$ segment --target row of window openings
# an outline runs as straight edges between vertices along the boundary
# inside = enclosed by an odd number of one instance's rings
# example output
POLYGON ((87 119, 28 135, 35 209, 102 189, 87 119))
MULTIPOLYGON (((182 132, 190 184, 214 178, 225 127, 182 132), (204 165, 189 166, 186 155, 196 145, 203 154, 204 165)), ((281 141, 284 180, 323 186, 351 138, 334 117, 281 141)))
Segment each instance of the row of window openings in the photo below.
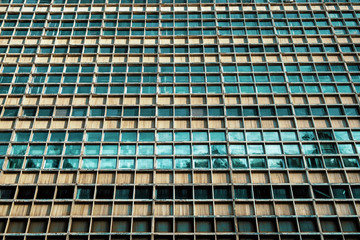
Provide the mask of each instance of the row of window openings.
POLYGON ((4 21, 1 27, 36 28, 42 28, 46 27, 53 28, 80 28, 91 27, 89 28, 98 27, 119 27, 123 28, 126 27, 141 28, 176 27, 183 28, 187 27, 191 28, 206 27, 247 27, 251 28, 256 27, 306 27, 331 27, 329 26, 338 27, 357 27, 358 25, 357 20, 333 20, 330 22, 325 20, 317 21, 312 20, 294 21, 275 21, 274 24, 271 20, 249 21, 242 21, 238 19, 235 19, 231 21, 223 21, 219 20, 215 21, 206 20, 200 21, 168 21, 164 20, 160 21, 156 20, 140 21, 135 19, 127 21, 122 20, 116 21, 82 21, 62 21, 60 25, 60 21, 48 21, 47 24, 43 21, 4 21))
MULTIPOLYGON (((109 54, 116 53, 123 54, 127 53, 134 54, 155 54, 159 53, 164 54, 176 53, 180 54, 193 53, 249 53, 272 52, 295 52, 299 53, 314 52, 325 52, 334 53, 342 51, 343 53, 360 51, 360 46, 344 45, 339 46, 339 48, 335 45, 311 45, 309 46, 301 44, 296 44, 294 48, 293 46, 280 45, 280 51, 278 46, 268 45, 263 46, 259 45, 245 46, 220 46, 218 51, 218 47, 160 47, 159 49, 156 47, 114 47, 100 47, 98 50, 98 47, 72 47, 68 48, 63 46, 59 47, 41 47, 39 51, 40 54, 79 54, 83 53, 96 54, 98 53, 103 54, 109 54)), ((33 54, 37 53, 37 47, 17 47, 9 47, 9 49, 5 46, 0 46, 0 53, 18 54, 22 53, 27 54, 33 54)))
POLYGON ((151 142, 155 141, 160 142, 184 142, 188 141, 201 142, 213 141, 211 142, 228 141, 232 142, 241 141, 267 141, 318 141, 352 141, 350 140, 360 141, 360 130, 354 130, 350 131, 348 130, 299 130, 298 133, 295 131, 236 131, 210 131, 209 133, 206 131, 177 131, 173 132, 167 131, 158 131, 155 135, 155 131, 146 131, 142 132, 130 131, 117 131, 105 131, 104 133, 97 131, 87 131, 85 135, 84 132, 69 131, 67 137, 65 131, 52 131, 50 134, 46 131, 34 131, 33 133, 26 131, 16 132, 11 140, 12 132, 0 132, 0 142, 7 142, 11 141, 16 142, 44 142, 48 141, 53 142, 81 142, 83 141, 92 142, 151 142))
MULTIPOLYGON (((230 18, 235 19, 239 19, 243 18, 248 19, 288 19, 296 24, 297 20, 290 20, 296 18, 307 19, 305 18, 316 19, 327 18, 326 13, 317 11, 315 12, 300 12, 300 14, 296 12, 288 12, 282 13, 278 11, 270 12, 245 12, 240 10, 241 6, 239 6, 240 12, 232 9, 230 13, 224 12, 225 11, 213 12, 208 11, 202 12, 197 11, 195 12, 184 12, 184 11, 173 13, 157 13, 153 12, 139 13, 135 12, 131 13, 124 12, 114 13, 105 13, 105 18, 103 13, 96 12, 72 14, 70 13, 49 13, 49 19, 53 20, 62 19, 73 20, 71 19, 85 20, 92 19, 90 20, 113 19, 134 19, 139 20, 144 19, 182 19, 186 18, 193 19, 206 19, 210 18, 223 19, 230 18)), ((20 19, 24 20, 33 19, 42 20, 47 19, 47 14, 40 13, 36 13, 34 18, 34 13, 22 13, 20 18, 20 14, 12 13, 8 13, 5 18, 5 14, 0 15, 0 18, 11 19, 20 19)), ((360 13, 356 12, 346 12, 328 12, 329 17, 335 21, 340 18, 347 18, 349 22, 353 21, 355 17, 360 17, 360 13)))
POLYGON ((83 149, 81 144, 66 145, 64 150, 64 146, 59 144, 46 144, 31 144, 28 151, 28 144, 22 144, 12 145, 11 150, 9 150, 7 145, 0 145, 0 155, 5 155, 9 151, 10 156, 17 156, 22 155, 37 156, 42 155, 46 152, 46 156, 60 155, 73 156, 84 154, 85 156, 100 155, 137 155, 141 156, 160 155, 193 155, 197 156, 212 155, 244 155, 248 154, 253 155, 261 155, 265 154, 270 155, 298 155, 303 153, 307 155, 315 155, 320 154, 331 155, 336 154, 353 155, 360 151, 360 144, 356 144, 356 148, 352 143, 337 144, 333 143, 323 143, 319 144, 313 143, 311 144, 303 144, 301 149, 298 144, 237 144, 229 144, 229 151, 226 144, 210 144, 210 148, 208 144, 174 144, 176 145, 168 144, 157 145, 149 144, 121 144, 120 151, 118 144, 103 144, 101 147, 100 144, 85 144, 83 149))
MULTIPOLYGON (((130 107, 116 108, 107 107, 105 116, 105 107, 98 107, 96 108, 90 108, 90 112, 89 116, 98 117, 105 117, 127 116, 138 117, 136 116, 150 117, 161 116, 159 117, 186 116, 200 116, 221 117, 225 116, 224 107, 174 107, 160 107, 156 109, 155 107, 130 107)), ((329 107, 294 107, 295 113, 294 115, 291 107, 282 106, 284 107, 272 107, 242 107, 226 107, 226 116, 259 116, 263 117, 280 116, 289 116, 293 115, 300 116, 340 116, 344 115, 349 116, 359 116, 359 111, 358 107, 344 107, 337 106, 329 107)), ((71 115, 70 112, 71 108, 57 108, 54 116, 54 108, 33 108, 22 108, 22 116, 31 116, 46 117, 56 116, 61 117, 70 116, 87 116, 88 108, 73 108, 71 115)), ((2 113, 3 117, 14 117, 18 116, 19 108, 12 107, 8 107, 3 109, 2 113)))
MULTIPOLYGON (((73 233, 107 233, 112 232, 131 233, 129 232, 142 233, 148 232, 167 233, 173 232, 182 233, 200 232, 201 233, 215 233, 213 232, 228 233, 234 232, 243 233, 290 233, 303 232, 312 233, 316 232, 335 233, 354 233, 359 231, 359 221, 355 218, 341 218, 339 224, 339 220, 335 218, 319 218, 321 230, 319 230, 316 218, 304 217, 299 219, 291 218, 237 218, 237 230, 233 218, 217 218, 215 222, 213 218, 201 218, 191 219, 187 218, 175 219, 175 225, 172 219, 160 218, 154 219, 154 230, 152 230, 152 218, 134 218, 132 222, 130 218, 115 218, 112 222, 110 218, 93 218, 91 222, 89 218, 73 218, 70 226, 68 219, 51 219, 49 227, 48 233, 64 233, 68 232, 73 233)), ((8 224, 7 233, 25 233, 27 229, 28 233, 46 233, 48 223, 48 219, 31 219, 27 228, 27 219, 11 219, 8 224)), ((5 232, 6 220, 0 220, 0 232, 5 232)), ((197 239, 216 239, 212 236, 206 236, 206 238, 197 237, 197 239)), ((265 239, 280 239, 272 236, 267 235, 265 239)), ((233 240, 232 235, 227 235, 224 239, 233 240)), ((305 239, 314 240, 321 239, 316 237, 310 237, 305 239)), ((180 239, 193 239, 193 235, 191 238, 187 237, 177 238, 180 239)), ((158 239, 174 239, 162 236, 158 239)), ((259 239, 248 236, 244 236, 248 239, 259 239)), ((292 239, 301 239, 290 235, 292 239)), ((100 238, 96 235, 96 239, 109 239, 107 238, 100 238)), ((217 239, 222 239, 220 234, 217 239)), ((76 239, 84 239, 77 236, 76 239)), ((139 239, 151 239, 142 237, 139 239)), ((125 237, 120 239, 129 239, 125 237)))
MULTIPOLYGON (((165 83, 163 84, 172 83, 218 83, 222 82, 227 83, 254 83, 252 82, 261 83, 283 83, 281 82, 297 83, 301 82, 308 83, 318 82, 323 83, 328 83, 332 82, 341 83, 351 82, 348 76, 344 74, 328 75, 320 74, 322 75, 310 75, 290 74, 285 76, 280 74, 262 75, 206 75, 201 74, 197 75, 159 75, 161 76, 153 75, 94 75, 80 75, 79 77, 76 75, 50 75, 46 76, 42 75, 31 75, 31 79, 29 75, 14 75, 4 75, 0 76, 0 84, 19 83, 34 83, 32 84, 48 83, 52 84, 59 83, 63 83, 67 84, 74 83, 121 83, 126 83, 130 84, 135 83, 165 83)), ((360 80, 360 75, 352 74, 351 77, 351 81, 358 83, 360 80)), ((347 85, 338 85, 340 88, 347 85)), ((310 87, 316 85, 305 85, 310 87)), ((179 72, 179 68, 174 72, 179 72)), ((322 85, 325 86, 334 86, 332 85, 322 85)), ((200 70, 204 70, 201 66, 200 70)), ((196 71, 200 73, 202 71, 196 71)))
MULTIPOLYGON (((360 30, 356 28, 348 28, 350 29, 342 28, 334 29, 334 34, 331 29, 306 29, 305 31, 302 29, 290 29, 284 28, 282 29, 276 29, 276 34, 273 29, 246 29, 235 29, 231 31, 230 29, 219 29, 221 30, 211 29, 183 30, 176 30, 170 29, 158 31, 158 29, 146 30, 137 30, 133 29, 130 34, 130 30, 103 30, 103 32, 99 29, 79 30, 81 29, 69 30, 46 30, 44 34, 46 36, 67 36, 71 35, 76 36, 97 36, 101 35, 110 36, 144 36, 142 35, 149 36, 171 36, 175 35, 184 36, 189 35, 193 36, 204 35, 206 36, 211 35, 229 35, 242 36, 246 34, 249 35, 273 35, 277 34, 282 35, 330 35, 335 34, 340 35, 355 34, 359 34, 360 30)), ((14 30, 3 30, 0 34, 2 36, 43 36, 43 30, 30 30, 30 34, 27 30, 23 30, 17 29, 14 34, 14 30)))
MULTIPOLYGON (((345 65, 340 63, 334 64, 317 63, 315 64, 300 64, 299 66, 296 64, 289 64, 285 65, 286 72, 297 72, 301 71, 303 73, 326 72, 336 72, 346 72, 345 65)), ((283 72, 282 64, 244 64, 238 65, 221 65, 222 72, 226 73, 247 72, 283 72)), ((205 67, 202 65, 191 65, 189 69, 188 65, 161 65, 159 66, 160 70, 159 73, 186 73, 191 71, 193 73, 204 73, 205 71, 209 73, 220 73, 220 66, 216 64, 207 65, 205 67)), ((102 73, 112 72, 123 73, 128 69, 128 73, 158 73, 158 65, 128 65, 130 66, 122 65, 99 65, 97 68, 97 72, 102 73)), ((34 73, 63 73, 61 72, 70 73, 94 73, 95 69, 95 65, 81 65, 81 71, 80 69, 80 65, 66 65, 66 69, 64 71, 64 65, 51 65, 49 72, 49 65, 36 65, 34 73)), ((2 73, 14 73, 17 71, 20 73, 30 73, 32 70, 32 66, 21 66, 17 69, 17 65, 3 65, 2 73)), ((346 65, 350 72, 360 72, 360 66, 351 63, 346 65)), ((244 76, 244 78, 252 78, 248 76, 244 76)))
MULTIPOLYGON (((114 72, 115 73, 125 73, 127 68, 129 73, 169 73, 171 74, 176 73, 188 73, 191 69, 191 73, 205 73, 205 69, 207 73, 220 73, 220 66, 217 64, 202 66, 204 65, 191 65, 190 69, 188 65, 164 65, 160 65, 160 72, 157 65, 129 65, 128 67, 125 65, 113 65, 113 69, 111 65, 101 65, 97 66, 97 72, 102 73, 114 72)), ((285 65, 286 72, 296 72, 309 73, 313 74, 315 72, 334 72, 338 78, 348 78, 343 74, 339 75, 335 73, 346 71, 344 64, 327 64, 323 63, 321 64, 300 64, 299 66, 296 64, 289 64, 285 65)), ((283 70, 282 65, 278 64, 268 64, 270 65, 262 64, 244 64, 240 65, 221 65, 222 72, 226 73, 261 72, 282 72, 283 70)), ((80 69, 80 65, 66 65, 66 69, 64 71, 64 65, 51 65, 50 70, 48 65, 36 65, 34 73, 63 73, 61 72, 70 73, 94 73, 95 69, 95 65, 81 65, 81 71, 80 69)), ((16 71, 20 73, 30 73, 32 70, 32 66, 21 66, 17 69, 17 65, 3 65, 2 73, 15 73, 16 71)), ((350 72, 360 72, 360 66, 352 64, 347 64, 347 67, 350 72)), ((244 76, 239 76, 240 80, 242 77, 246 81, 251 81, 251 75, 246 75, 244 76)), ((212 76, 219 81, 220 81, 220 76, 218 75, 212 76)), ((39 76, 40 79, 46 76, 39 76)), ((131 76, 135 78, 140 76, 131 76)), ((326 79, 330 77, 322 77, 326 79)), ((155 76, 149 76, 150 78, 155 76)), ((54 76, 55 78, 59 76, 54 76)), ((266 78, 264 77, 264 82, 266 78)))
MULTIPOLYGON (((172 30, 174 29, 161 30, 159 35, 158 29, 152 30, 131 30, 131 34, 129 30, 103 30, 102 34, 100 29, 92 29, 87 31, 85 30, 74 30, 74 33, 72 35, 72 30, 46 30, 45 35, 48 36, 67 36, 71 35, 78 36, 97 36, 101 35, 110 36, 130 36, 144 36, 142 35, 151 36, 156 36, 160 35, 164 36, 181 35, 179 36, 192 35, 227 35, 231 35, 242 36, 246 34, 249 35, 273 35, 277 34, 282 35, 301 35, 305 34, 310 35, 329 35, 333 34, 331 29, 306 29, 305 32, 301 29, 292 29, 291 31, 287 29, 277 29, 276 32, 272 29, 248 29, 245 33, 245 29, 241 29, 231 30, 230 29, 218 30, 218 34, 216 29, 207 29, 189 30, 189 32, 186 30, 172 30)), ((43 30, 30 30, 30 34, 27 30, 16 30, 14 34, 14 30, 3 30, 0 34, 2 36, 43 36, 43 30)), ((360 30, 355 28, 350 29, 340 28, 338 29, 334 29, 334 34, 340 35, 351 34, 359 34, 360 30)))
MULTIPOLYGON (((77 199, 93 199, 95 195, 95 199, 125 199, 146 199, 150 200, 154 199, 158 200, 177 199, 194 199, 198 200, 215 199, 300 199, 309 199, 313 198, 318 199, 341 199, 360 198, 360 188, 357 186, 351 186, 351 192, 348 186, 330 186, 314 185, 310 186, 287 186, 234 186, 234 192, 231 187, 223 186, 207 187, 209 186, 194 186, 156 187, 155 191, 152 187, 135 186, 135 191, 133 187, 116 187, 116 191, 113 186, 98 186, 95 193, 95 187, 87 186, 78 186, 75 192, 74 186, 57 186, 57 192, 55 186, 39 186, 37 192, 35 186, 19 186, 18 191, 16 195, 16 199, 39 199, 44 200, 49 199, 53 199, 56 192, 56 199, 73 199, 75 193, 77 199)), ((0 199, 14 199, 16 191, 16 187, 5 186, 7 187, 0 187, 0 199)))
MULTIPOLYGON (((50 13, 48 18, 47 14, 41 14, 39 13, 35 14, 35 18, 33 14, 25 13, 20 14, 12 13, 8 13, 5 17, 5 13, 0 15, 0 19, 5 19, 9 20, 14 19, 34 19, 42 20, 46 19, 55 20, 65 19, 70 20, 74 19, 83 20, 92 19, 90 20, 113 19, 134 19, 138 20, 153 19, 193 19, 207 19, 209 18, 224 19, 228 18, 239 19, 243 18, 248 19, 285 19, 300 18, 298 13, 294 12, 285 14, 277 12, 267 13, 257 13, 255 12, 251 13, 231 11, 231 13, 221 12, 188 12, 180 11, 182 12, 170 13, 157 13, 153 12, 139 13, 134 12, 130 13, 119 12, 119 14, 113 13, 105 14, 105 19, 103 13, 96 12, 88 13, 79 13, 75 14, 67 13, 50 13)), ((314 16, 311 16, 311 13, 302 13, 301 18, 326 18, 326 12, 314 12, 314 16)), ((360 17, 360 13, 354 12, 342 12, 342 17, 352 19, 360 17)), ((337 14, 341 13, 332 13, 331 18, 342 18, 337 14)))
MULTIPOLYGON (((45 161, 41 158, 28 157, 24 168, 29 170, 42 169, 59 169, 61 164, 61 169, 79 169, 90 170, 99 169, 103 170, 120 169, 135 169, 139 170, 152 169, 166 169, 170 170, 175 169, 208 169, 212 168, 217 169, 225 169, 229 168, 236 169, 264 169, 268 168, 273 169, 300 169, 305 168, 305 163, 307 168, 313 169, 328 168, 359 168, 359 158, 355 157, 344 157, 341 159, 337 157, 326 157, 323 159, 319 157, 307 157, 305 162, 300 157, 274 158, 272 157, 267 159, 263 158, 242 158, 232 157, 230 161, 226 158, 175 158, 175 160, 171 158, 157 158, 155 162, 153 158, 140 158, 136 160, 133 158, 110 158, 96 158, 82 158, 81 162, 79 158, 71 157, 72 158, 65 157, 61 162, 61 158, 45 158, 45 161)), ((12 170, 17 169, 22 169, 25 162, 23 158, 8 158, 6 169, 12 170)), ((0 167, 4 166, 4 158, 0 158, 0 167)))
MULTIPOLYGON (((88 85, 81 85, 77 86, 73 85, 60 86, 56 85, 49 85, 45 86, 34 85, 27 87, 24 85, 13 85, 10 89, 10 85, 4 85, 0 87, 0 94, 8 94, 9 90, 13 94, 59 94, 57 93, 66 94, 88 94, 92 93, 99 94, 161 94, 171 94, 175 93, 182 94, 218 94, 223 92, 230 94, 242 93, 247 94, 256 93, 260 94, 275 93, 288 93, 287 86, 262 84, 257 86, 249 85, 224 85, 223 87, 220 85, 202 85, 188 86, 184 85, 176 86, 168 85, 164 86, 148 85, 134 85, 130 86, 116 85, 109 86, 105 85, 97 85, 93 87, 88 85)), ((306 93, 310 94, 321 93, 360 93, 360 85, 355 85, 355 91, 353 90, 351 85, 341 85, 328 84, 324 85, 299 85, 289 85, 290 93, 306 93)))

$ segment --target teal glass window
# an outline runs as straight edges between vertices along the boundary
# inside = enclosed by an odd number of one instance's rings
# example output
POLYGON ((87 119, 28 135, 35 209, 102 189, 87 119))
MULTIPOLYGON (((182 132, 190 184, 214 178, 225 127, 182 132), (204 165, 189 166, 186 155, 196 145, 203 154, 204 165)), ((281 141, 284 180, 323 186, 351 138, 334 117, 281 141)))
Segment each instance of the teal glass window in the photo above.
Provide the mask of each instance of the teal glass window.
POLYGON ((235 169, 245 169, 249 167, 248 164, 248 162, 246 158, 233 158, 231 159, 232 163, 232 167, 235 169))
POLYGON ((64 158, 62 168, 65 169, 77 169, 79 165, 79 159, 77 158, 64 158))
POLYGON ((243 144, 230 144, 230 154, 235 155, 242 155, 246 154, 246 146, 243 144))
POLYGON ((194 166, 195 168, 206 169, 210 168, 210 159, 206 158, 196 158, 192 161, 194 161, 194 166))
POLYGON ((82 167, 80 168, 85 169, 97 169, 98 167, 98 159, 96 158, 83 158, 82 161, 82 167))
POLYGON ((153 155, 154 153, 154 146, 152 145, 138 145, 138 155, 153 155))
POLYGON ((285 131, 281 132, 281 137, 283 141, 296 141, 298 140, 297 135, 295 131, 285 131))
POLYGON ((175 155, 190 155, 191 153, 191 149, 190 145, 186 144, 176 144, 175 147, 175 155))
POLYGON ((178 169, 186 169, 191 168, 192 164, 191 159, 189 158, 176 158, 175 161, 175 168, 178 169))
POLYGON ((210 131, 210 140, 213 141, 224 141, 226 140, 225 133, 225 132, 212 131, 211 133, 210 131))
POLYGON ((46 141, 48 136, 48 132, 34 132, 33 135, 32 141, 35 142, 44 142, 46 141))
POLYGON ((193 141, 208 141, 209 139, 208 140, 208 136, 207 132, 201 132, 195 131, 197 132, 192 132, 193 141))
POLYGON ((192 147, 193 156, 194 155, 208 155, 209 153, 209 146, 204 144, 196 144, 195 146, 195 143, 192 147))
POLYGON ((257 155, 260 154, 264 154, 264 149, 263 145, 257 144, 251 144, 247 146, 248 152, 247 150, 248 154, 253 154, 257 155))
POLYGON ((264 133, 263 131, 263 136, 265 141, 280 141, 280 136, 278 132, 274 131, 265 131, 264 133))
POLYGON ((227 158, 213 158, 212 160, 212 164, 213 168, 217 168, 221 169, 230 167, 229 166, 229 163, 227 158))
POLYGON ((11 153, 9 154, 14 155, 24 155, 26 154, 27 146, 28 145, 13 145, 11 151, 11 153))
POLYGON ((40 169, 42 165, 42 158, 27 158, 26 164, 25 167, 27 169, 40 169))
POLYGON ((140 158, 138 159, 137 160, 137 169, 153 169, 154 167, 153 159, 151 158, 140 158))
MULTIPOLYGON (((30 132, 16 132, 14 141, 17 142, 25 142, 29 141, 30 136, 30 132)), ((7 138, 3 136, 0 136, 3 138, 0 138, 5 140, 3 141, 9 141, 10 139, 10 137, 7 138)), ((11 137, 11 134, 10 135, 11 137)))
POLYGON ((65 150, 65 155, 80 155, 81 151, 81 145, 77 145, 69 144, 70 145, 66 145, 65 150))
POLYGON ((131 158, 120 158, 119 161, 119 168, 122 169, 134 169, 135 167, 135 159, 131 158))
POLYGON ((61 155, 63 149, 63 145, 55 144, 49 144, 47 148, 47 155, 61 155))
POLYGON ((116 169, 116 165, 117 159, 115 158, 101 158, 100 161, 100 169, 116 169))
POLYGON ((24 159, 22 158, 8 158, 8 162, 7 169, 21 169, 23 165, 24 159))
POLYGON ((102 155, 117 155, 118 153, 118 145, 102 145, 102 155))
POLYGON ((184 141, 190 141, 190 132, 175 132, 175 141, 183 142, 184 141))
POLYGON ((60 164, 60 159, 58 158, 46 158, 45 160, 44 169, 58 169, 60 164))
POLYGON ((173 153, 173 149, 172 145, 157 145, 157 154, 160 155, 172 155, 173 153))
POLYGON ((99 155, 100 151, 100 145, 91 145, 87 144, 85 145, 84 154, 87 155, 99 155))
POLYGON ((173 167, 173 159, 171 158, 158 158, 156 161, 156 168, 159 169, 172 169, 173 167))
POLYGON ((31 156, 35 156, 36 155, 40 156, 44 154, 45 149, 45 145, 41 144, 42 145, 30 145, 29 153, 27 153, 31 156))
POLYGON ((121 145, 120 148, 120 155, 135 155, 136 153, 136 146, 134 145, 121 145))
POLYGON ((224 144, 211 144, 211 154, 216 155, 223 155, 227 154, 227 146, 224 144))

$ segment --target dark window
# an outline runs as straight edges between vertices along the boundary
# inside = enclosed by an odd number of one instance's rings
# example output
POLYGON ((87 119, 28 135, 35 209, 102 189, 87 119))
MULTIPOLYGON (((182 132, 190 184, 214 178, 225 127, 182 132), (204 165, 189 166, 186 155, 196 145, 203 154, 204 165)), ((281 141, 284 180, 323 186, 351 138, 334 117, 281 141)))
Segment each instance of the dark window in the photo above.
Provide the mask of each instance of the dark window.
POLYGON ((82 232, 86 233, 89 232, 90 221, 91 220, 82 218, 80 219, 73 219, 72 222, 71 228, 71 232, 82 232))
POLYGON ((50 227, 49 228, 49 232, 52 233, 58 233, 67 232, 68 226, 68 220, 66 219, 51 219, 50 227))
POLYGON ((321 227, 323 232, 338 232, 340 231, 338 221, 337 219, 333 219, 325 218, 320 220, 321 227))
POLYGON ((334 140, 334 139, 333 135, 331 131, 317 131, 319 140, 334 140))
POLYGON ((292 115, 292 111, 290 107, 277 107, 277 115, 280 116, 288 116, 292 115))
POLYGON ((296 220, 294 219, 288 218, 278 219, 279 225, 279 231, 282 232, 297 232, 297 227, 296 220))
POLYGON ((158 219, 156 219, 155 222, 155 232, 173 232, 172 225, 173 227, 173 223, 172 220, 158 219))
POLYGON ((331 198, 330 190, 329 187, 325 186, 312 186, 315 199, 316 198, 327 198, 325 199, 331 198))
POLYGON ((195 199, 211 199, 212 197, 212 191, 211 187, 195 187, 194 192, 195 190, 195 199))
POLYGON ((179 108, 175 108, 175 116, 190 116, 190 112, 189 108, 185 107, 177 107, 179 108))
POLYGON ((55 187, 49 186, 39 186, 38 189, 37 195, 37 199, 52 199, 54 196, 55 191, 55 187))
POLYGON ((275 220, 271 219, 260 219, 258 220, 259 232, 277 232, 276 229, 276 224, 275 220))
POLYGON ((140 116, 155 116, 155 108, 141 108, 140 111, 140 116))
POLYGON ((56 199, 72 199, 73 197, 74 191, 74 187, 68 186, 58 186, 56 197, 56 199))
POLYGON ((246 107, 244 108, 243 109, 243 115, 246 116, 258 116, 258 112, 257 108, 251 108, 253 107, 249 108, 251 107, 246 107))
POLYGON ((180 186, 175 188, 175 199, 192 199, 192 191, 191 187, 180 187, 180 186))
POLYGON ((158 108, 158 116, 173 116, 173 110, 170 106, 170 108, 158 108))
POLYGON ((299 198, 309 198, 311 197, 310 192, 309 186, 292 186, 292 187, 294 198, 298 199, 299 198))
POLYGON ((260 109, 260 114, 262 117, 267 116, 275 116, 275 112, 274 108, 270 107, 263 107, 261 108, 260 109))
POLYGON ((196 232, 212 232, 214 231, 213 220, 214 219, 196 219, 196 232))
POLYGON ((252 198, 251 189, 251 187, 247 186, 243 186, 245 187, 235 187, 234 192, 235 190, 235 198, 238 199, 248 199, 252 198))
POLYGON ((307 165, 310 168, 323 168, 323 166, 322 159, 320 158, 314 157, 310 157, 306 159, 307 165))
POLYGON ((124 114, 122 115, 127 116, 138 116, 138 112, 139 110, 138 108, 130 107, 132 108, 128 107, 130 108, 124 108, 124 114))
POLYGON ((78 187, 77 192, 77 199, 92 199, 94 195, 94 188, 92 187, 78 187))
POLYGON ((92 223, 91 232, 109 232, 110 230, 110 219, 93 219, 92 223))
POLYGON ((16 187, 1 187, 0 190, 0 199, 13 199, 15 194, 16 187))
POLYGON ((8 226, 7 231, 7 233, 24 233, 26 229, 27 221, 26 219, 11 219, 8 226))
POLYGON ((234 232, 234 223, 232 219, 217 219, 216 224, 216 231, 219 232, 234 232))
POLYGON ((175 222, 176 230, 174 231, 179 232, 193 232, 193 220, 191 219, 177 219, 175 222))
POLYGON ((171 187, 158 187, 156 190, 156 199, 173 199, 173 191, 171 187))
POLYGON ((39 220, 31 219, 28 231, 30 233, 42 233, 46 232, 47 226, 47 220, 39 220))
POLYGON ((251 218, 243 218, 238 220, 238 231, 241 232, 256 232, 256 227, 255 220, 251 218))
POLYGON ((296 107, 295 110, 295 115, 300 116, 305 116, 310 115, 309 109, 306 107, 296 107))
POLYGON ((277 199, 284 199, 291 198, 290 194, 290 190, 289 187, 274 187, 273 190, 274 198, 277 199))
POLYGON ((214 190, 214 198, 217 199, 230 199, 232 198, 231 189, 230 187, 215 187, 214 190))
POLYGON ((33 199, 34 197, 35 191, 35 187, 33 186, 21 186, 18 188, 18 192, 17 199, 33 199))
POLYGON ((150 232, 151 230, 151 219, 134 219, 133 223, 133 227, 132 231, 135 232, 150 232))
POLYGON ((270 186, 254 186, 254 198, 257 199, 270 199, 271 197, 271 190, 270 186))
POLYGON ((332 188, 333 194, 335 199, 343 199, 350 198, 350 193, 348 188, 346 187, 337 187, 333 186, 332 188))
POLYGON ((227 106, 226 111, 227 116, 242 116, 241 108, 239 107, 228 107, 227 106))
POLYGON ((137 187, 135 190, 135 199, 152 199, 152 195, 153 191, 152 187, 137 187))
POLYGON ((100 186, 102 187, 97 187, 96 198, 97 199, 113 199, 114 189, 113 187, 108 187, 100 186))
POLYGON ((130 219, 126 219, 127 218, 123 219, 114 219, 113 222, 112 228, 112 232, 130 232, 130 226, 131 222, 130 219))
POLYGON ((133 188, 131 187, 120 187, 116 189, 116 199, 133 199, 133 188))
POLYGON ((358 233, 360 231, 358 219, 356 218, 345 218, 340 220, 343 232, 356 232, 358 233))
POLYGON ((300 232, 318 232, 316 221, 315 219, 307 218, 300 218, 299 220, 300 232))
POLYGON ((353 195, 354 198, 360 198, 360 187, 356 186, 352 186, 351 188, 353 195))

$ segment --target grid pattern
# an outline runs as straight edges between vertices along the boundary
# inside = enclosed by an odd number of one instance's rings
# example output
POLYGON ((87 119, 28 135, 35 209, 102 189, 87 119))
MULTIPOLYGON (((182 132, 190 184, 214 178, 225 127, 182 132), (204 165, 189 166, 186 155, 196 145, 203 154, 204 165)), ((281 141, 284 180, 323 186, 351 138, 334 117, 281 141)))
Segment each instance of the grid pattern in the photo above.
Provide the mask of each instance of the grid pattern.
POLYGON ((360 1, 293 1, 183 0, 2 0, 0 7, 0 239, 65 240, 346 240, 360 240, 359 216, 360 212, 360 113, 359 105, 360 83, 360 1))

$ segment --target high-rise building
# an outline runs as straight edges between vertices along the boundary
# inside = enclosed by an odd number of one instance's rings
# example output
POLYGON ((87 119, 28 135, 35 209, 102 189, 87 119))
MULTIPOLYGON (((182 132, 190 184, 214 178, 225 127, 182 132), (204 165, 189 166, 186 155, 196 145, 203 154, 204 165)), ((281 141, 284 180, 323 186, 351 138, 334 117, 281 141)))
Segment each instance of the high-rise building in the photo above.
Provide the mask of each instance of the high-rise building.
POLYGON ((35 0, 1 0, 0 5, 0 220, 0 240, 306 240, 360 240, 360 187, 360 127, 359 104, 360 82, 360 1, 279 0, 35 0))

